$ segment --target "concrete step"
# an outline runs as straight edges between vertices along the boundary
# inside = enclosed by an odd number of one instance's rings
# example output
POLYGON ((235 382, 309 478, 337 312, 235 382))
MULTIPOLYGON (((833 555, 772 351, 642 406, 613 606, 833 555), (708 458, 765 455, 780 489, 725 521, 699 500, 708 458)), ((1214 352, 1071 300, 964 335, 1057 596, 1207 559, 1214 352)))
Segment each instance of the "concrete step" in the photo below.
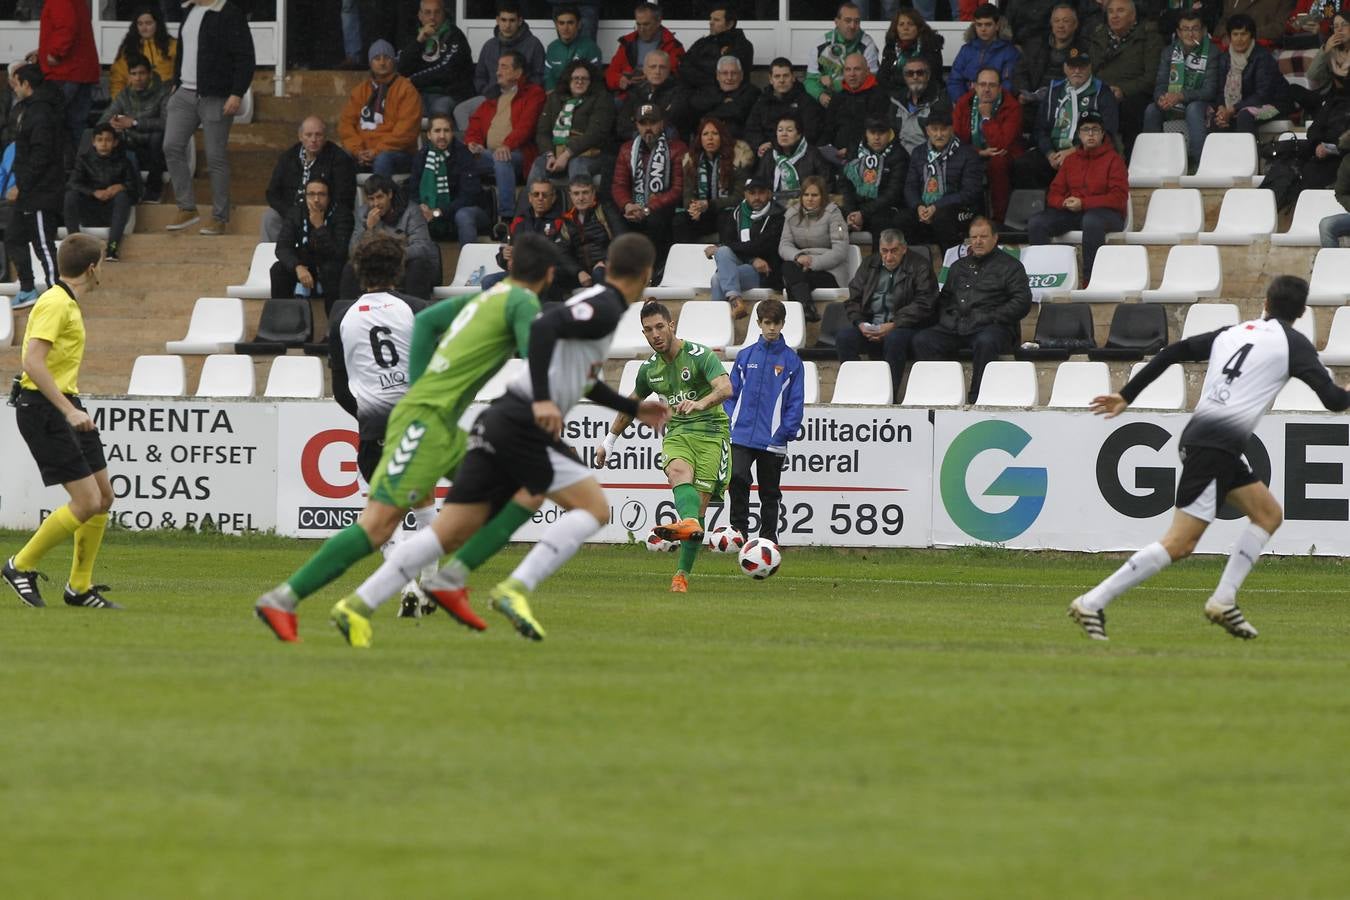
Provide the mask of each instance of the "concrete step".
POLYGON ((286 123, 292 125, 292 135, 297 132, 299 123, 308 116, 317 115, 328 123, 331 131, 335 133, 337 120, 348 99, 348 93, 338 95, 290 95, 286 97, 255 96, 255 123, 286 123))

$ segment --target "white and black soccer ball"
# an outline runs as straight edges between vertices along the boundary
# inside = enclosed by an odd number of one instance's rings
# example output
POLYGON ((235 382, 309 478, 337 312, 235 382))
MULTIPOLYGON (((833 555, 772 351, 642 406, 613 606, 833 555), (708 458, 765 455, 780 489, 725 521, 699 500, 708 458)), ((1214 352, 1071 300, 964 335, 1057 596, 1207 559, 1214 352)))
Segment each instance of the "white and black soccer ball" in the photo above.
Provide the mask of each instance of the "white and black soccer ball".
POLYGON ((745 538, 740 532, 733 528, 724 526, 708 532, 705 538, 705 542, 708 548, 714 552, 721 553, 729 553, 738 552, 745 543, 745 538))
POLYGON ((781 566, 781 552, 775 543, 764 538, 755 538, 746 542, 740 550, 739 565, 742 572, 757 580, 765 579, 773 575, 781 566))
POLYGON ((680 545, 674 542, 668 541, 660 537, 653 531, 649 531, 644 539, 643 543, 649 551, 656 552, 667 552, 676 550, 680 545))

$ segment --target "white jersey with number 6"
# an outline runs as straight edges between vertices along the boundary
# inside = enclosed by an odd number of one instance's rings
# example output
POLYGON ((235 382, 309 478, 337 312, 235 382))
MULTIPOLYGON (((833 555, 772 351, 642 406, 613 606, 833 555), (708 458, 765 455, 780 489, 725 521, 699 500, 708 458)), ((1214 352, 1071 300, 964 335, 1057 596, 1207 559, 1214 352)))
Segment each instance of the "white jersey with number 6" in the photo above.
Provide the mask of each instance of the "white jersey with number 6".
POLYGON ((390 411, 408 389, 408 358, 416 310, 408 299, 382 292, 365 294, 353 302, 335 307, 334 314, 341 317, 338 326, 347 387, 356 403, 358 422, 381 433, 390 411))

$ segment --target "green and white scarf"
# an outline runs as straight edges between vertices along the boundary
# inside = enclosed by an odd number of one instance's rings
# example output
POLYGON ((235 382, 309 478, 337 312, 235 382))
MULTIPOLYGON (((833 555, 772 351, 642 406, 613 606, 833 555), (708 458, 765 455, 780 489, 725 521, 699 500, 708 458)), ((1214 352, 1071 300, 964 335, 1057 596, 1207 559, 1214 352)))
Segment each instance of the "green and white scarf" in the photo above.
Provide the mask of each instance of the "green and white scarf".
POLYGON ((936 151, 931 144, 924 145, 927 152, 924 173, 924 180, 921 201, 922 206, 933 205, 947 193, 946 174, 946 164, 949 157, 960 145, 959 139, 953 136, 945 147, 940 151, 936 151))
POLYGON ((753 223, 765 218, 769 213, 773 205, 772 203, 767 203, 758 211, 753 210, 748 201, 743 200, 738 206, 736 211, 738 226, 738 235, 741 242, 749 242, 753 223))
POLYGON ((554 121, 552 130, 553 142, 555 150, 563 148, 572 134, 575 109, 584 101, 584 97, 571 97, 566 100, 554 121))
POLYGON ((800 189, 800 179, 796 166, 804 156, 808 147, 807 140, 803 136, 796 147, 790 154, 784 153, 776 146, 772 149, 774 164, 774 191, 796 191, 800 189))
POLYGON ((1072 145, 1076 132, 1079 117, 1095 107, 1095 99, 1100 87, 1100 81, 1094 77, 1079 88, 1075 88, 1066 80, 1062 83, 1064 88, 1055 111, 1051 131, 1051 145, 1056 150, 1066 149, 1072 145))
POLYGON ((854 159, 845 166, 844 173, 848 180, 853 186, 859 198, 867 200, 876 199, 884 170, 885 158, 891 144, 879 151, 872 150, 865 139, 859 145, 854 159))
MULTIPOLYGON (((1206 34, 1195 48, 1187 52, 1179 39, 1174 39, 1171 48, 1167 93, 1181 93, 1203 87, 1211 45, 1210 37, 1206 34)), ((1178 104, 1166 111, 1169 118, 1178 119, 1185 117, 1184 104, 1178 104)))
POLYGON ((450 196, 449 176, 447 162, 450 151, 441 151, 428 146, 425 165, 420 176, 418 196, 419 202, 433 209, 448 207, 450 196))
POLYGON ((842 76, 844 59, 849 55, 861 50, 861 37, 850 42, 843 41, 838 35, 836 30, 833 29, 825 34, 827 39, 818 56, 818 69, 820 77, 829 77, 837 90, 839 80, 842 76))
POLYGON ((668 166, 670 155, 669 144, 666 136, 663 131, 657 137, 649 153, 643 156, 644 143, 641 138, 634 138, 630 152, 630 170, 632 175, 634 202, 645 207, 651 197, 663 193, 668 187, 668 166))
POLYGON ((720 156, 710 156, 705 152, 700 155, 697 167, 697 187, 695 199, 711 201, 727 196, 728 191, 726 185, 721 184, 718 175, 720 167, 720 156))
POLYGON ((978 149, 986 149, 986 140, 982 132, 982 126, 983 122, 994 118, 1001 106, 1002 96, 1001 91, 994 101, 989 116, 985 117, 980 114, 980 103, 978 98, 972 97, 970 126, 973 145, 978 149))

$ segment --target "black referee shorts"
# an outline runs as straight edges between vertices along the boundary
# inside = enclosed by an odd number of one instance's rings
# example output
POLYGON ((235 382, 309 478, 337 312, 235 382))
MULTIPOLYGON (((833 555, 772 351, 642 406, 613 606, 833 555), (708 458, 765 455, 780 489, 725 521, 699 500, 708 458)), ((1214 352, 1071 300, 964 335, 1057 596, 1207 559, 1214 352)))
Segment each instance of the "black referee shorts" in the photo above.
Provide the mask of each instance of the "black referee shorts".
POLYGON ((549 494, 593 475, 569 446, 541 430, 535 422, 531 405, 509 394, 495 402, 480 414, 470 431, 468 451, 453 480, 447 502, 461 504, 488 503, 494 511, 500 509, 522 487, 532 494, 549 494))
POLYGON ((1176 497, 1176 508, 1202 521, 1213 522, 1229 491, 1254 483, 1259 480, 1240 456, 1218 448, 1189 446, 1181 448, 1180 454, 1183 464, 1176 497))
MULTIPOLYGON (((44 485, 49 486, 77 481, 107 468, 102 442, 97 429, 78 433, 66 421, 65 416, 38 391, 24 390, 20 394, 17 404, 17 425, 39 469, 44 485)), ((84 409, 78 397, 67 395, 77 409, 84 409)))

